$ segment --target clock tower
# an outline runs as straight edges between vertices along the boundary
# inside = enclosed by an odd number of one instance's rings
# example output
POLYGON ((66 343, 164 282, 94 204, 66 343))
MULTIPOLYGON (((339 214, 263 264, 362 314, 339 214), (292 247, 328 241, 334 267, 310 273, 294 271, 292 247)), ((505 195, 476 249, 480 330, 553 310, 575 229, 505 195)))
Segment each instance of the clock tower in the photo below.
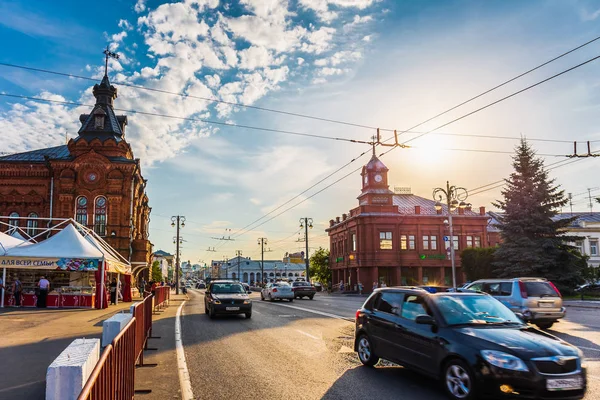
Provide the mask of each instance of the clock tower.
POLYGON ((362 179, 362 191, 360 196, 358 197, 359 205, 371 205, 388 206, 393 205, 392 198, 393 192, 389 190, 388 179, 388 173, 389 169, 373 154, 371 160, 363 168, 361 173, 362 179))

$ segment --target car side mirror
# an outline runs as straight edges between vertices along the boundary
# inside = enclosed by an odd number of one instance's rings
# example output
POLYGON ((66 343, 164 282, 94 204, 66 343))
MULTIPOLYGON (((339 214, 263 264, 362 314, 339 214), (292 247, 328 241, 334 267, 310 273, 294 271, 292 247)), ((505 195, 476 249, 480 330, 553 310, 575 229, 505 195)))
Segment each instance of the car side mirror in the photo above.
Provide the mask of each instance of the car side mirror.
POLYGON ((428 315, 418 315, 416 318, 415 322, 418 324, 429 325, 436 325, 435 319, 432 316, 428 315))
POLYGON ((527 321, 526 317, 524 316, 525 315, 519 312, 515 312, 514 314, 523 322, 526 323, 527 321))

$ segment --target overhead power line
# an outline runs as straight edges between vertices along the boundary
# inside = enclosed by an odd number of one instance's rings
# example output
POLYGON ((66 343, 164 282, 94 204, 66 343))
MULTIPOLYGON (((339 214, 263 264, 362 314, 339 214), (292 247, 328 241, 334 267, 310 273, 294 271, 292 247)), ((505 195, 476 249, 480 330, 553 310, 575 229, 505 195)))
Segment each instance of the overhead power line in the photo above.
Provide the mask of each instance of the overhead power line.
MULTIPOLYGON (((199 118, 175 116, 167 114, 154 113, 114 107, 114 110, 127 113, 144 115, 195 122, 200 122, 209 124, 254 130, 293 135, 323 139, 363 144, 370 144, 370 142, 344 138, 326 136, 275 129, 246 125, 236 124, 199 118)), ((0 96, 50 103, 74 106, 80 106, 92 108, 95 106, 93 105, 86 104, 75 102, 47 99, 37 97, 11 94, 7 93, 0 93, 0 96)))

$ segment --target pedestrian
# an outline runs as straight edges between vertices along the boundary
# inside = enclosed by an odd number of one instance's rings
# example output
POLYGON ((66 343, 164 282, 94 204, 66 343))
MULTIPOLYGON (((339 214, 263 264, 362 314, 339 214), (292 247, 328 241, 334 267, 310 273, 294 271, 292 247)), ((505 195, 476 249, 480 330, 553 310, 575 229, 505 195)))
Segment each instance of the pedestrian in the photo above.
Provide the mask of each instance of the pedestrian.
POLYGON ((378 287, 378 285, 376 281, 373 281, 373 291, 375 291, 378 287))
POLYGON ((50 282, 43 276, 42 275, 37 285, 39 288, 39 294, 37 297, 37 307, 40 308, 46 308, 47 306, 47 297, 50 287, 50 282))
POLYGON ((357 285, 358 285, 358 290, 360 295, 362 295, 363 286, 361 282, 359 281, 357 285))
POLYGON ((343 292, 344 290, 344 284, 343 280, 341 280, 339 285, 340 289, 340 292, 343 292))
POLYGON ((113 305, 113 304, 116 305, 117 297, 117 283, 116 278, 113 278, 112 282, 110 284, 110 304, 113 305))
POLYGON ((387 286, 385 282, 386 281, 382 281, 381 286, 382 288, 386 288, 387 286))
POLYGON ((18 277, 16 275, 12 284, 12 290, 15 300, 15 306, 18 307, 22 307, 21 302, 22 284, 18 277))

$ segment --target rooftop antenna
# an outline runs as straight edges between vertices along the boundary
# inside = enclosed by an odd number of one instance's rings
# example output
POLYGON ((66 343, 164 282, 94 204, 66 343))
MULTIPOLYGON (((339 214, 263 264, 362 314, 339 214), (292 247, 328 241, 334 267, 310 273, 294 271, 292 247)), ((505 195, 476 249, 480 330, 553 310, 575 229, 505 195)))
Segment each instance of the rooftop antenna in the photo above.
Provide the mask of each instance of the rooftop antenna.
POLYGON ((572 193, 568 193, 568 197, 570 206, 570 211, 572 217, 573 212, 572 205, 572 193))
POLYGON ((589 201, 590 215, 594 214, 593 213, 593 205, 591 195, 591 188, 586 189, 588 190, 589 201))
POLYGON ((106 48, 103 52, 105 55, 105 72, 104 76, 107 76, 108 64, 108 60, 109 58, 113 58, 116 60, 118 60, 119 59, 119 55, 115 52, 111 52, 109 49, 109 48, 108 44, 106 48))

